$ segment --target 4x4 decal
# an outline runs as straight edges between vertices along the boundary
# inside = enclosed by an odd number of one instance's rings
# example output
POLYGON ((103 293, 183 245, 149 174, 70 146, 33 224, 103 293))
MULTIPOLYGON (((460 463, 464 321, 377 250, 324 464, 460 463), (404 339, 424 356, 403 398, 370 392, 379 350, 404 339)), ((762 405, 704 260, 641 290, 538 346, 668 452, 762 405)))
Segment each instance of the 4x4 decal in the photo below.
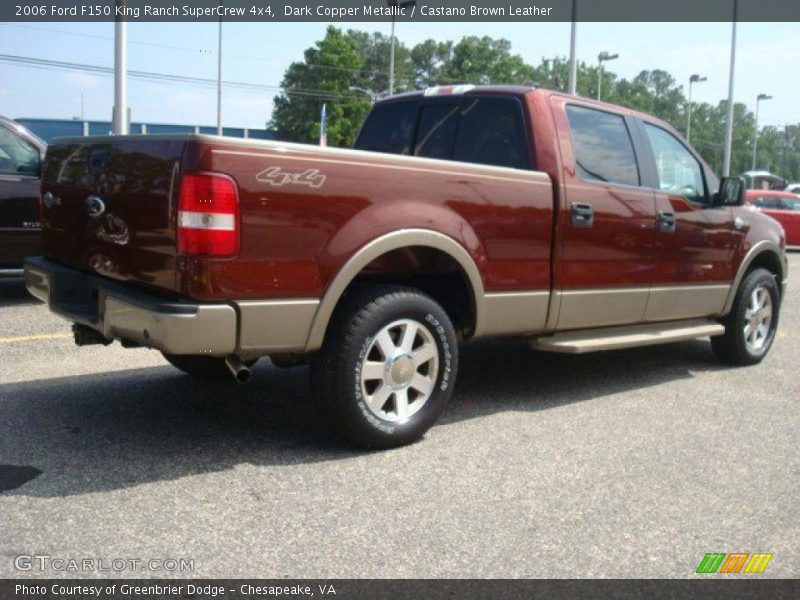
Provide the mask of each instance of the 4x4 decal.
POLYGON ((315 188, 321 188, 326 181, 326 175, 322 174, 316 169, 308 169, 304 171, 295 173, 284 171, 279 166, 271 166, 256 175, 256 180, 262 182, 268 183, 273 186, 279 187, 289 184, 304 185, 315 188))

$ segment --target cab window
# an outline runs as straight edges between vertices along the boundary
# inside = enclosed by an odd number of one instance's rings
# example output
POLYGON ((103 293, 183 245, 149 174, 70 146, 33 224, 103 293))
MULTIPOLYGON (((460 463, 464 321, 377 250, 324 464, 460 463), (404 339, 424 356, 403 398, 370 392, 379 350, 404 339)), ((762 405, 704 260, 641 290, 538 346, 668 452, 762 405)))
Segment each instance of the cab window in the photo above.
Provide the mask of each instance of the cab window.
POLYGON ((681 195, 694 202, 704 203, 706 199, 705 187, 700 163, 677 138, 665 130, 649 123, 645 123, 644 128, 653 151, 659 181, 658 186, 660 190, 672 194, 681 195))

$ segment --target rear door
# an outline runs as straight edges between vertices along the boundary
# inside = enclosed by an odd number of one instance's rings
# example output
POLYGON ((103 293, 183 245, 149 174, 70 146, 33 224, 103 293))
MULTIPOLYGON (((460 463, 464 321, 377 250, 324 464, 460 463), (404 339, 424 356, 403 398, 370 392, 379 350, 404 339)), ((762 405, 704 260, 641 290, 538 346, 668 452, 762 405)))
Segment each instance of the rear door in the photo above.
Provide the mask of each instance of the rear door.
POLYGON ((728 206, 714 206, 712 200, 716 182, 709 182, 708 171, 692 150, 671 132, 655 123, 640 121, 645 148, 643 154, 649 163, 656 200, 656 228, 654 254, 655 275, 646 313, 646 320, 666 320, 714 315, 721 311, 727 298, 730 284, 734 277, 732 257, 734 245, 739 236, 734 237, 732 208, 728 206))
POLYGON ((36 254, 39 248, 40 228, 38 212, 40 156, 39 148, 12 129, 0 122, 0 268, 18 268, 25 256, 36 254))
POLYGON ((559 330, 642 322, 654 270, 653 249, 655 221, 655 203, 652 190, 643 186, 641 169, 634 148, 635 131, 630 118, 605 108, 557 96, 551 99, 561 152, 563 184, 565 188, 558 216, 558 235, 554 293, 555 306, 559 306, 557 323, 550 323, 559 330))

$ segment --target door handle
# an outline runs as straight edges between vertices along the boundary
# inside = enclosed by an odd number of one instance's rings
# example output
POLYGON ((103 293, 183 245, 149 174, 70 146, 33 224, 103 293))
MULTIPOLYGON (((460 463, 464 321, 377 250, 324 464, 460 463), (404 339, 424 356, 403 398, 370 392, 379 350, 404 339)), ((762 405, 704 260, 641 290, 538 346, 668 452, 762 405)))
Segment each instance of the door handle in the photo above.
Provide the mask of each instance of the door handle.
POLYGON ((593 208, 591 204, 585 203, 571 203, 572 219, 572 225, 576 228, 590 228, 593 224, 593 208))
POLYGON ((675 213, 668 211, 660 211, 658 214, 658 230, 663 233, 674 233, 676 229, 676 222, 675 213))

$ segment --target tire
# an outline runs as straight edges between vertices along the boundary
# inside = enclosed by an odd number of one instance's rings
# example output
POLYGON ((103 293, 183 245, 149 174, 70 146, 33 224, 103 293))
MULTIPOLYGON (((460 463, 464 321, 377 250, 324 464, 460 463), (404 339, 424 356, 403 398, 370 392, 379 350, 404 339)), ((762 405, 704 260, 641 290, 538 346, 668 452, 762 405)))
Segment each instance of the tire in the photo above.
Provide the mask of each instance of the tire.
POLYGON ((327 421, 340 437, 358 446, 369 448, 388 448, 408 444, 421 438, 440 416, 452 392, 457 372, 458 350, 454 327, 445 311, 431 298, 414 289, 397 286, 370 286, 352 292, 335 312, 322 349, 312 360, 311 370, 313 394, 327 421))
MULTIPOLYGON (((193 377, 201 379, 212 380, 233 379, 233 375, 225 364, 225 359, 220 357, 196 355, 174 355, 161 352, 165 359, 173 366, 187 374, 193 377)), ((244 361, 248 367, 252 367, 258 360, 244 361)))
POLYGON ((731 311, 722 322, 725 326, 725 335, 711 337, 712 349, 719 359, 726 363, 734 365, 750 365, 760 363, 768 352, 773 342, 778 323, 780 304, 780 292, 774 275, 765 269, 757 268, 746 275, 737 292, 731 311))

